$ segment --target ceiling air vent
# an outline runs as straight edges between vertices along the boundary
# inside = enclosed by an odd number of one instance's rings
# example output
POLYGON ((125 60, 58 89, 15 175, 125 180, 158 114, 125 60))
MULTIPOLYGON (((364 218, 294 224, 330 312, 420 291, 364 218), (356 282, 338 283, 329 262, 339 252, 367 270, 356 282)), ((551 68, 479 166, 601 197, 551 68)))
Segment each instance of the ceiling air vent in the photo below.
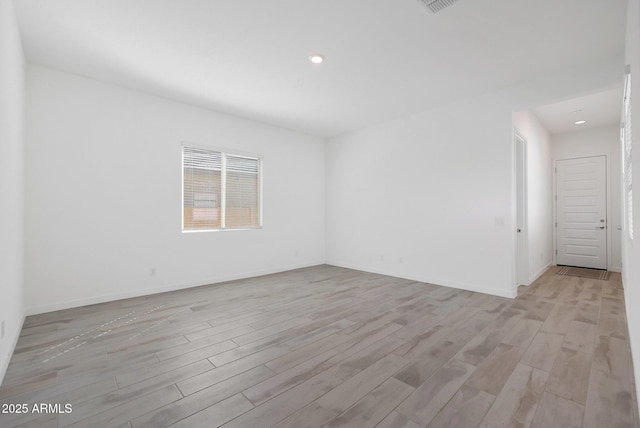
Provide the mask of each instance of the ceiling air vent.
POLYGON ((457 0, 418 0, 418 2, 422 4, 432 13, 436 13, 449 6, 453 5, 457 0))

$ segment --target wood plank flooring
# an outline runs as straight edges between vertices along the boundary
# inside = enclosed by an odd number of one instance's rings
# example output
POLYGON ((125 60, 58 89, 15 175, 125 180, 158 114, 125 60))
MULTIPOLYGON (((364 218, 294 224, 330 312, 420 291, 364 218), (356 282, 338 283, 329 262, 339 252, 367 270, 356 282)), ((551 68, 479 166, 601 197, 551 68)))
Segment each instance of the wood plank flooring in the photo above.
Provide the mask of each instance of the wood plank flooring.
POLYGON ((329 266, 317 266, 273 275, 49 313, 27 318, 0 392, 0 410, 10 411, 16 404, 27 405, 27 413, 0 413, 0 427, 247 427, 468 428, 529 427, 639 427, 623 295, 619 274, 612 274, 609 281, 555 275, 555 266, 529 287, 522 287, 514 300, 329 266))

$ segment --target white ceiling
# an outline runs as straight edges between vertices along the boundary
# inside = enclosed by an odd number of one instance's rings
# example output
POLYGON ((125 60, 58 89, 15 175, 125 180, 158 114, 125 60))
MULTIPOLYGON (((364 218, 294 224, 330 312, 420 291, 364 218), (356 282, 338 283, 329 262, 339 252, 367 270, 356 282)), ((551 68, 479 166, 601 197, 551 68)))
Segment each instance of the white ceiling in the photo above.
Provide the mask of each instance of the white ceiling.
POLYGON ((415 0, 284 0, 267 2, 252 0, 15 0, 26 55, 30 61, 154 94, 323 137, 329 137, 528 80, 535 76, 597 61, 623 53, 626 0, 462 0, 439 13, 431 14, 415 0), (315 52, 323 53, 327 59, 319 67, 308 62, 308 55, 315 52))
POLYGON ((621 116, 623 88, 618 88, 539 107, 532 109, 534 113, 551 134, 559 134, 612 125, 619 125, 621 116), (576 125, 575 121, 586 120, 584 124, 576 125))

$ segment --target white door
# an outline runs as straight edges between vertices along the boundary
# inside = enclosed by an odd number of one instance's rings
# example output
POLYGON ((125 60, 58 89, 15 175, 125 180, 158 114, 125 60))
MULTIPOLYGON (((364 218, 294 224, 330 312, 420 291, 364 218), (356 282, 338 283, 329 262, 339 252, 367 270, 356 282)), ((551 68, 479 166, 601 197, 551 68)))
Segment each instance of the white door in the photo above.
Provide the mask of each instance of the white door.
POLYGON ((602 156, 590 157, 556 161, 557 210, 557 264, 590 268, 607 269, 606 238, 607 234, 606 199, 606 158, 602 156))

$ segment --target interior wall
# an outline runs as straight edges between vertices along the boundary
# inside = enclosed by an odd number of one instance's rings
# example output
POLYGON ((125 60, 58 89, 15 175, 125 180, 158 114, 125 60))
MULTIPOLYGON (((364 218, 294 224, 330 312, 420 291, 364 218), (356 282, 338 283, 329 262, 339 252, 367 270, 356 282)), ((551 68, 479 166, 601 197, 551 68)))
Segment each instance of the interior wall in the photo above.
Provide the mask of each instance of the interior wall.
POLYGON ((86 304, 235 279, 324 263, 324 143, 321 139, 171 101, 39 66, 29 65, 27 75, 27 109, 26 256, 27 312, 31 314, 86 304), (189 233, 181 233, 181 142, 186 142, 263 155, 263 229, 247 230, 189 233))
POLYGON ((23 135, 24 125, 24 58, 12 1, 8 0, 0 0, 0 162, 0 288, 1 292, 0 305, 0 323, 4 323, 4 329, 0 344, 0 383, 3 378, 19 335, 24 317, 24 286, 23 263, 24 233, 23 223, 24 199, 23 193, 24 185, 23 135))
POLYGON ((535 281, 553 263, 552 250, 553 252, 552 232, 553 222, 552 215, 553 205, 552 182, 551 138, 548 132, 534 114, 528 110, 513 113, 514 130, 526 141, 527 159, 527 228, 524 232, 526 233, 528 252, 528 271, 526 275, 529 285, 535 281))
MULTIPOLYGON (((326 144, 327 262, 336 265, 509 297, 516 296, 515 256, 515 194, 513 124, 512 112, 620 86, 623 59, 617 55, 594 63, 559 71, 482 96, 458 102, 330 139, 326 144)), ((539 242, 540 250, 532 251, 532 258, 541 255, 545 264, 544 246, 548 235, 539 242)), ((542 213, 538 226, 542 227, 545 221, 542 213)))
POLYGON ((608 270, 619 272, 621 268, 621 234, 622 222, 620 182, 621 171, 620 131, 617 125, 556 135, 552 136, 551 152, 554 166, 557 160, 605 155, 607 160, 607 209, 608 213, 607 244, 607 262, 608 270))
MULTIPOLYGON (((626 230, 623 231, 622 246, 622 274, 625 291, 626 312, 628 320, 629 336, 635 371, 635 384, 637 389, 640 385, 640 312, 637 304, 640 300, 640 232, 640 198, 636 195, 633 202, 635 240, 630 240, 626 230)), ((640 69, 640 0, 628 0, 628 9, 626 35, 626 63, 631 66, 632 88, 631 100, 632 110, 632 121, 636 129, 633 140, 635 171, 640 163, 640 136, 640 69)), ((637 171, 633 177, 633 188, 640 189, 640 175, 637 171)), ((638 393, 635 398, 640 398, 638 393)))
POLYGON ((514 249, 511 191, 512 185, 511 110, 499 98, 481 97, 425 112, 331 139, 327 146, 327 257, 330 264, 377 272, 426 282, 513 297, 512 269, 514 249))

